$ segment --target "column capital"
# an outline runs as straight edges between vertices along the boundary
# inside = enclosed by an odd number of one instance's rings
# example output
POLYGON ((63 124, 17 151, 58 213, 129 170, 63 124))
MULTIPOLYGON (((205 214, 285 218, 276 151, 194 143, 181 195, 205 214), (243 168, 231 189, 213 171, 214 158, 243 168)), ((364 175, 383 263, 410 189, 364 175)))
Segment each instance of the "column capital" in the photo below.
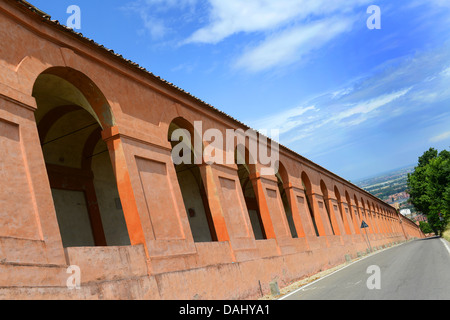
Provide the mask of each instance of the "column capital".
POLYGON ((256 180, 261 179, 262 176, 261 175, 259 172, 254 172, 256 173, 250 173, 249 175, 249 179, 252 180, 256 180))
POLYGON ((287 190, 289 189, 293 189, 293 184, 289 182, 283 184, 283 189, 287 190))
POLYGON ((120 136, 119 129, 117 126, 113 126, 105 129, 102 131, 102 138, 105 142, 109 140, 115 140, 119 138, 120 136))

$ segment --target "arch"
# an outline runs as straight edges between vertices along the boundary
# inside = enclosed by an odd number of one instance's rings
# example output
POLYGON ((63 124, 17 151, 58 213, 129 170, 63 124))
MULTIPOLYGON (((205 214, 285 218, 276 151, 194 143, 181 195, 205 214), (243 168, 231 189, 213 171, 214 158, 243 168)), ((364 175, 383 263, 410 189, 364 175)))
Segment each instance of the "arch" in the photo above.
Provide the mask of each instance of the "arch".
POLYGON ((359 202, 356 194, 354 194, 354 199, 356 207, 359 208, 359 202))
POLYGON ((369 231, 370 233, 374 233, 374 227, 372 221, 372 212, 370 203, 369 199, 366 200, 367 206, 367 218, 369 226, 369 231))
POLYGON ((60 118, 69 113, 77 111, 80 107, 76 105, 69 105, 63 106, 56 107, 51 110, 39 121, 38 126, 38 131, 41 143, 44 142, 47 135, 51 128, 60 118))
POLYGON ((375 214, 374 212, 375 221, 377 228, 377 233, 380 234, 382 233, 381 217, 381 213, 379 204, 377 203, 375 203, 375 214))
POLYGON ((324 181, 322 179, 320 182, 320 186, 322 194, 324 199, 323 200, 328 218, 329 220, 331 230, 333 235, 336 235, 336 233, 333 227, 333 225, 330 208, 328 202, 329 197, 328 193, 328 189, 324 181))
POLYGON ((349 213, 352 220, 354 223, 354 215, 352 209, 352 204, 350 196, 347 190, 345 190, 345 196, 349 210, 349 213))
POLYGON ((172 150, 172 156, 174 163, 183 162, 188 162, 193 165, 194 164, 203 164, 203 159, 201 154, 197 154, 195 146, 196 140, 201 142, 201 151, 203 151, 203 143, 201 139, 197 139, 199 135, 195 130, 193 125, 189 121, 182 117, 175 117, 169 125, 167 131, 167 139, 171 146, 172 150), (178 161, 173 157, 179 157, 178 161), (189 139, 189 141, 184 141, 184 139, 189 139), (183 154, 185 150, 188 154, 183 154), (175 151, 178 151, 178 154, 175 154, 175 151), (178 150, 174 150, 175 147, 178 150), (175 132, 177 134, 174 136, 175 132), (177 131, 182 130, 179 132, 177 131))
POLYGON ((338 207, 342 221, 345 221, 341 206, 342 202, 341 195, 339 191, 339 190, 335 184, 334 189, 335 196, 338 202, 338 207))
POLYGON ((96 84, 87 76, 81 72, 69 67, 51 67, 41 72, 34 83, 32 96, 36 98, 38 105, 37 91, 42 90, 38 85, 43 84, 48 87, 51 87, 53 92, 63 92, 66 99, 74 104, 82 107, 92 115, 99 123, 103 130, 115 126, 115 119, 113 115, 108 101, 96 84), (46 81, 40 81, 43 77, 46 81))
POLYGON ((376 203, 372 201, 372 210, 371 214, 373 226, 373 230, 375 234, 377 234, 379 233, 378 218, 377 209, 377 205, 376 203))
POLYGON ((344 211, 341 194, 337 186, 335 184, 334 189, 335 197, 336 197, 338 204, 338 208, 344 227, 346 234, 349 235, 351 234, 351 231, 348 220, 346 215, 344 215, 344 211))
MULTIPOLYGON (((178 154, 181 158, 182 162, 174 161, 174 165, 186 212, 190 226, 193 238, 195 242, 208 242, 217 241, 217 236, 212 217, 207 196, 200 169, 195 160, 194 147, 196 133, 192 124, 182 117, 177 117, 170 123, 168 131, 168 140, 171 144, 173 150, 181 146, 180 153, 189 152, 189 154, 178 154), (177 141, 172 139, 174 131, 179 129, 187 131, 189 137, 183 136, 177 141), (188 137, 190 141, 185 141, 188 137)), ((172 154, 173 158, 176 155, 172 154)))
POLYGON ((365 203, 363 197, 361 197, 361 203, 364 210, 366 209, 365 203))
POLYGON ((113 166, 106 143, 102 140, 101 131, 114 125, 114 118, 107 100, 97 87, 87 76, 73 69, 64 67, 53 67, 43 71, 36 79, 32 91, 37 106, 35 116, 55 208, 62 241, 63 247, 84 246, 131 245, 113 166))
POLYGON ((277 179, 279 192, 280 192, 280 196, 282 201, 283 207, 288 223, 292 238, 298 238, 298 236, 295 225, 294 220, 292 213, 292 209, 287 192, 286 193, 285 185, 289 185, 288 174, 283 164, 279 160, 278 165, 278 171, 275 175, 277 179))
POLYGON ((361 221, 364 219, 362 209, 361 211, 360 207, 361 209, 360 204, 358 200, 358 198, 356 194, 354 194, 354 201, 356 206, 355 213, 355 217, 361 221))
MULTIPOLYGON (((183 129, 188 131, 190 135, 192 147, 193 145, 194 147, 195 139, 198 139, 198 141, 202 141, 201 138, 201 133, 196 132, 194 126, 190 121, 183 117, 179 116, 174 118, 173 118, 168 127, 168 140, 171 141, 171 134, 174 130, 175 129, 183 129)), ((203 144, 202 142, 202 146, 203 148, 203 144)))
POLYGON ((320 236, 316 220, 316 216, 314 211, 313 208, 312 189, 312 185, 309 178, 307 174, 303 171, 301 175, 302 184, 304 189, 310 216, 312 221, 316 236, 320 236))
POLYGON ((363 209, 362 208, 361 216, 362 214, 361 219, 366 219, 366 205, 364 200, 362 196, 361 198, 361 205, 363 209))
POLYGON ((246 146, 240 146, 236 146, 235 151, 235 162, 241 187, 244 197, 251 224, 253 230, 254 236, 256 240, 263 240, 267 239, 267 235, 261 214, 261 211, 254 186, 251 180, 251 175, 256 173, 257 171, 256 165, 251 163, 251 156, 246 146), (243 150, 245 154, 241 154, 243 150))
MULTIPOLYGON (((252 156, 252 152, 250 152, 247 146, 239 143, 237 143, 235 149, 235 164, 239 166, 240 165, 242 165, 248 170, 249 174, 256 174, 258 171, 256 159, 252 156)), ((249 137, 246 137, 246 141, 248 141, 249 137)))
MULTIPOLYGON (((355 211, 352 207, 352 201, 350 196, 347 190, 345 190, 345 196, 348 206, 349 210, 349 214, 351 218, 351 222, 353 223, 354 229, 356 233, 356 234, 360 234, 360 229, 358 223, 358 211, 359 211, 357 207, 356 207, 355 211)), ((357 201, 356 203, 355 201, 355 206, 357 206, 357 201)))
POLYGON ((279 178, 284 184, 288 184, 290 182, 289 179, 289 175, 285 167, 281 161, 278 161, 278 168, 279 168, 277 173, 276 174, 279 178))

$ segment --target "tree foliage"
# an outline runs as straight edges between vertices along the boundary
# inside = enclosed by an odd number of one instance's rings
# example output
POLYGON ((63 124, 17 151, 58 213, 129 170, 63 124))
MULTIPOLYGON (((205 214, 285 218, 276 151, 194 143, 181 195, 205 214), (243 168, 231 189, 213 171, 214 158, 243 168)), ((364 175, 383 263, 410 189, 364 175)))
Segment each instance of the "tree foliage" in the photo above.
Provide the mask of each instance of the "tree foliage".
POLYGON ((433 232, 433 231, 428 222, 423 222, 422 220, 419 224, 419 226, 421 230, 424 234, 428 234, 433 232))
POLYGON ((435 148, 431 148, 418 159, 418 164, 413 173, 408 175, 408 192, 411 196, 410 201, 417 210, 427 215, 429 225, 436 234, 442 234, 450 218, 450 151, 444 150, 439 153, 435 148))

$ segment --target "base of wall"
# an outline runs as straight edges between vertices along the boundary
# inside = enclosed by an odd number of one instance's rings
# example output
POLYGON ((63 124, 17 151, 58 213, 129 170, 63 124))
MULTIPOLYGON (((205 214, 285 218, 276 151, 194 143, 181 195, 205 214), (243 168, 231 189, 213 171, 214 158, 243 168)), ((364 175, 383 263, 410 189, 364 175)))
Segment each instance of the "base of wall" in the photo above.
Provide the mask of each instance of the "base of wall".
MULTIPOLYGON (((268 243, 268 248, 264 248, 263 242, 259 244, 260 251, 265 253, 265 257, 257 259, 237 262, 221 262, 219 256, 212 254, 212 260, 209 264, 205 257, 209 252, 200 244, 197 259, 199 267, 150 275, 143 246, 80 248, 69 248, 65 250, 67 265, 52 265, 11 262, 0 261, 0 299, 7 300, 215 300, 236 300, 257 299, 270 293, 270 283, 276 281, 282 287, 343 263, 360 255, 368 250, 367 244, 363 240, 353 244, 352 237, 338 241, 326 241, 334 246, 318 246, 311 250, 281 255, 269 255, 273 243, 268 243), (71 274, 67 273, 68 265, 78 265, 81 271, 81 285, 79 289, 69 289, 66 283, 71 274)), ((373 240, 372 246, 375 250, 405 241, 403 237, 391 237, 387 239, 373 240)))

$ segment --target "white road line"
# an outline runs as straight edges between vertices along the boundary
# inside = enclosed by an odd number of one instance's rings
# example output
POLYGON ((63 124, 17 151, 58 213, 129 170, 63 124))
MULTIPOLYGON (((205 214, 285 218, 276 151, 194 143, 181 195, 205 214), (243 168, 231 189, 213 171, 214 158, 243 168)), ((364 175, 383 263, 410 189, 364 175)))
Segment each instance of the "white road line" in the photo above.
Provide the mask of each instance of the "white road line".
POLYGON ((441 238, 442 239, 440 239, 442 243, 443 243, 447 250, 450 256, 450 248, 446 240, 445 240, 441 238))

